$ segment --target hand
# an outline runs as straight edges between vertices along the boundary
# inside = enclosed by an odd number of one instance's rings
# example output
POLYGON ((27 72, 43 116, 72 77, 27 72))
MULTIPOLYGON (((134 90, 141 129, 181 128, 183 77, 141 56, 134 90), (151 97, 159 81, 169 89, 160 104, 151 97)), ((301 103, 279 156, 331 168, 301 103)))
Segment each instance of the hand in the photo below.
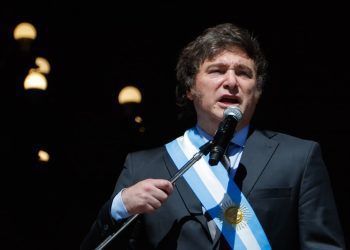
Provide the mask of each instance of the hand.
POLYGON ((161 206, 173 191, 173 186, 171 182, 167 180, 161 179, 146 179, 135 184, 123 190, 121 196, 126 209, 131 214, 145 213, 149 213, 154 211, 161 206))

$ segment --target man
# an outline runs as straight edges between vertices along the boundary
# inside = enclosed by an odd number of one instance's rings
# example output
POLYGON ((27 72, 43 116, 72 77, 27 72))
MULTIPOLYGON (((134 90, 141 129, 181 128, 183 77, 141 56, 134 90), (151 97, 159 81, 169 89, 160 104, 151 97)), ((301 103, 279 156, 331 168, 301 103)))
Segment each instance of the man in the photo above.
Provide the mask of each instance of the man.
POLYGON ((179 83, 177 90, 178 103, 183 106, 188 105, 195 109, 197 120, 196 126, 187 130, 183 136, 159 148, 128 154, 126 161, 111 198, 100 211, 97 219, 81 246, 82 249, 90 249, 95 247, 124 224, 131 215, 142 214, 136 223, 125 230, 123 235, 114 240, 113 244, 120 249, 123 242, 131 248, 148 249, 282 249, 345 249, 343 236, 326 168, 322 160, 320 148, 316 142, 304 140, 276 132, 255 130, 250 123, 261 94, 266 72, 266 61, 256 39, 246 30, 231 24, 222 24, 208 29, 200 36, 185 47, 180 56, 177 66, 177 76, 179 83), (231 107, 238 108, 243 115, 236 127, 236 132, 225 154, 216 166, 208 166, 208 155, 200 160, 180 178, 174 185, 169 181, 200 147, 212 139, 224 118, 224 111, 231 107))

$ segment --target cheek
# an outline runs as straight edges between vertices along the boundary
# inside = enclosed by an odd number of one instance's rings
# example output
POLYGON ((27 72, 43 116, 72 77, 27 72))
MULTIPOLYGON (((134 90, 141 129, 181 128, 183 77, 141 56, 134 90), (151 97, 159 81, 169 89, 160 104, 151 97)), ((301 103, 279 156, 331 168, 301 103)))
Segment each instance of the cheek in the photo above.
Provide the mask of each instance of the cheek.
POLYGON ((248 87, 246 90, 247 95, 258 99, 260 97, 261 93, 261 92, 257 87, 256 85, 251 85, 253 86, 248 87))
POLYGON ((255 88, 250 88, 252 89, 248 89, 245 93, 245 97, 247 105, 249 103, 250 103, 249 105, 253 104, 254 106, 257 102, 258 104, 258 101, 261 95, 261 91, 259 91, 259 90, 255 88))

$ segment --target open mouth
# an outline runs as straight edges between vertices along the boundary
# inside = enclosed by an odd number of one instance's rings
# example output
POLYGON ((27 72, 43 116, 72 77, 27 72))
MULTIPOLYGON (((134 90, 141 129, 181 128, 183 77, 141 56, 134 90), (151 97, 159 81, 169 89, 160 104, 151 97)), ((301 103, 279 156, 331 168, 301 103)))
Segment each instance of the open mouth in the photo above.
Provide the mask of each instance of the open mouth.
POLYGON ((221 98, 220 97, 219 102, 220 102, 226 105, 240 104, 240 102, 239 98, 235 97, 231 97, 225 96, 221 98))

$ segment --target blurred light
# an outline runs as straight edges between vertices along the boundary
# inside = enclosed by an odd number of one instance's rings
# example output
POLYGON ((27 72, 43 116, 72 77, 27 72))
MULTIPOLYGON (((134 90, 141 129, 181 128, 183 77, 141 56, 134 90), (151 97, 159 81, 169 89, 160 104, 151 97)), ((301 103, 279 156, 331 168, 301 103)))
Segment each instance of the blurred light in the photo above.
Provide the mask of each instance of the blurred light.
POLYGON ((145 131, 145 127, 140 127, 139 130, 140 133, 144 133, 145 131))
POLYGON ((13 34, 15 39, 15 40, 26 39, 34 40, 36 38, 37 34, 35 27, 31 24, 27 22, 23 22, 23 23, 18 24, 14 30, 13 34))
POLYGON ((46 90, 47 88, 47 81, 45 76, 37 71, 32 69, 26 77, 24 81, 24 87, 26 90, 29 89, 35 89, 46 90))
POLYGON ((118 97, 118 101, 120 104, 131 103, 140 103, 142 98, 141 96, 141 92, 136 87, 130 86, 125 86, 120 92, 118 97))
POLYGON ((142 123, 143 119, 139 116, 136 116, 134 120, 135 120, 136 123, 142 123))
POLYGON ((50 71, 50 65, 47 59, 46 59, 42 57, 37 57, 35 61, 35 63, 38 67, 37 71, 41 72, 39 73, 48 74, 50 71))
POLYGON ((45 151, 43 150, 39 150, 38 154, 39 160, 39 161, 44 162, 48 162, 50 158, 49 154, 45 151))

